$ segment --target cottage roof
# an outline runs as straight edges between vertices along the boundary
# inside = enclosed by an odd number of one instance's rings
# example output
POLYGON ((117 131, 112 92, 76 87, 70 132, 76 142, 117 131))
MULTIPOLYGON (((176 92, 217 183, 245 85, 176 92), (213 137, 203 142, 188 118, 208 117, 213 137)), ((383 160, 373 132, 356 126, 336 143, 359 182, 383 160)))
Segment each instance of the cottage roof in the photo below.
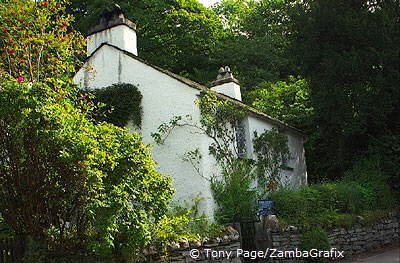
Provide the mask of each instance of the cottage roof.
POLYGON ((302 131, 270 116, 247 105, 240 101, 216 92, 204 86, 189 79, 152 64, 141 58, 114 45, 107 43, 102 43, 90 56, 86 58, 86 62, 99 50, 104 46, 108 46, 122 52, 126 55, 147 65, 175 79, 183 83, 192 88, 198 89, 202 92, 212 92, 218 97, 222 99, 227 100, 239 105, 249 111, 253 115, 270 123, 276 125, 279 129, 291 131, 300 136, 305 138, 306 134, 302 131))

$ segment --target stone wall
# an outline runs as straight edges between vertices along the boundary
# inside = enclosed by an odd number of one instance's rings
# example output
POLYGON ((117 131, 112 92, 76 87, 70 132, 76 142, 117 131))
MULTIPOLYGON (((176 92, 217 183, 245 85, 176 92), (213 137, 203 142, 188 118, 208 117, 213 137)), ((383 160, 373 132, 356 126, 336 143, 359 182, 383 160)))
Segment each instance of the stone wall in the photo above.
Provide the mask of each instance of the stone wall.
MULTIPOLYGON (((400 230, 399 223, 399 216, 394 216, 389 219, 386 219, 371 225, 365 225, 357 224, 347 229, 345 228, 337 228, 327 231, 329 242, 332 248, 335 248, 340 251, 343 250, 345 257, 355 254, 357 254, 372 250, 399 241, 400 230)), ((272 231, 270 234, 270 243, 272 248, 284 251, 293 250, 299 247, 299 243, 301 238, 301 232, 294 228, 289 228, 284 231, 272 231)))
POLYGON ((172 242, 168 249, 168 253, 160 253, 153 247, 143 250, 143 255, 148 261, 155 262, 172 262, 177 263, 196 262, 200 263, 217 262, 222 262, 226 263, 231 262, 241 262, 239 258, 236 255, 237 250, 241 248, 239 232, 229 225, 219 237, 209 238, 205 238, 195 241, 190 241, 183 237, 179 242, 172 242))
POLYGON ((205 242, 197 242, 193 243, 189 242, 187 246, 185 241, 179 243, 184 246, 177 246, 173 249, 170 249, 167 255, 164 255, 162 259, 156 255, 145 255, 147 259, 152 258, 151 262, 164 262, 183 263, 194 262, 201 263, 216 262, 214 263, 221 262, 227 263, 230 262, 236 263, 237 262, 241 262, 240 258, 236 258, 236 252, 240 247, 240 240, 225 240, 220 238, 216 238, 205 242), (228 257, 227 253, 230 253, 228 257))

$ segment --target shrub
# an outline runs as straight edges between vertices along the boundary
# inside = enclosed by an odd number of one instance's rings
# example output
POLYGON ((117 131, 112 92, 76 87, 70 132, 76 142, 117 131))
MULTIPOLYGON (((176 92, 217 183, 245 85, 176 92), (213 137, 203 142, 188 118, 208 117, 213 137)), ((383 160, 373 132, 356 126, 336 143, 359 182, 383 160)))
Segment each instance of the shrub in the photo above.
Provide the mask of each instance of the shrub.
POLYGON ((178 205, 173 205, 165 216, 156 224, 152 227, 153 236, 152 245, 156 245, 161 251, 167 252, 166 249, 169 244, 173 241, 180 241, 183 237, 191 241, 196 241, 204 237, 208 237, 209 238, 221 236, 223 232, 224 228, 222 225, 214 223, 210 224, 204 214, 199 215, 198 211, 199 199, 195 199, 193 207, 189 208, 178 205))
POLYGON ((388 213, 384 211, 380 210, 376 210, 374 211, 368 211, 362 214, 364 220, 363 223, 367 225, 370 225, 376 222, 378 222, 388 217, 388 213))
POLYGON ((361 162, 347 173, 345 178, 336 183, 323 184, 319 184, 291 191, 287 190, 282 190, 270 194, 270 198, 275 201, 275 208, 278 216, 285 222, 289 224, 296 224, 307 228, 312 225, 316 225, 328 228, 338 225, 343 226, 348 226, 355 222, 355 215, 360 215, 368 211, 385 210, 395 207, 395 200, 389 186, 386 181, 386 177, 370 162, 361 162))
POLYGON ((336 211, 339 204, 338 195, 337 185, 332 183, 327 183, 325 184, 317 184, 310 187, 315 190, 319 192, 318 205, 321 207, 326 208, 322 210, 336 211))
POLYGON ((274 200, 275 204, 275 208, 277 215, 287 220, 287 223, 300 224, 307 218, 308 214, 306 200, 302 198, 299 191, 283 190, 279 190, 281 191, 274 192, 270 194, 270 199, 274 200))
MULTIPOLYGON (((302 250, 306 250, 310 251, 312 249, 325 250, 329 250, 330 246, 327 234, 323 229, 319 227, 315 227, 303 233, 300 239, 299 248, 302 250)), ((326 259, 320 258, 308 258, 307 261, 314 262, 326 262, 326 259)))
POLYGON ((353 225, 356 221, 356 215, 352 214, 337 214, 336 225, 340 227, 348 228, 353 225))
POLYGON ((251 186, 255 178, 251 171, 249 163, 245 160, 238 159, 229 168, 223 170, 221 177, 213 177, 211 183, 211 188, 217 204, 216 218, 218 222, 222 224, 234 222, 238 222, 244 220, 253 220, 256 215, 256 208, 257 192, 251 188, 251 186))
MULTIPOLYGON (((0 210, 8 225, 19 235, 23 235, 34 239, 37 246, 50 242, 55 254, 62 253, 82 246, 107 256, 118 256, 127 249, 132 255, 151 240, 150 226, 164 215, 173 192, 170 178, 162 175, 157 172, 148 147, 144 145, 138 134, 130 134, 125 130, 106 123, 94 124, 87 119, 84 110, 75 106, 75 94, 69 85, 55 87, 36 82, 31 85, 11 81, 2 83, 0 87, 0 132, 2 139, 0 143, 0 210)), ((34 247, 31 247, 32 257, 37 257, 34 247)))
POLYGON ((345 183, 354 182, 361 186, 363 189, 364 196, 367 200, 370 209, 387 209, 392 208, 396 200, 394 195, 389 184, 389 177, 380 170, 378 162, 373 160, 368 159, 364 159, 356 163, 352 169, 347 172, 345 176, 341 181, 345 183))
POLYGON ((372 197, 369 191, 363 187, 355 182, 348 182, 344 183, 337 184, 338 196, 338 211, 345 213, 359 213, 363 211, 368 210, 371 206, 371 199, 372 197))
POLYGON ((96 120, 108 122, 120 127, 123 127, 127 125, 130 120, 133 124, 140 128, 142 120, 142 109, 141 105, 142 95, 136 86, 128 83, 118 83, 104 88, 93 90, 95 104, 96 103, 104 103, 105 105, 99 109, 100 111, 97 116, 94 116, 96 120))

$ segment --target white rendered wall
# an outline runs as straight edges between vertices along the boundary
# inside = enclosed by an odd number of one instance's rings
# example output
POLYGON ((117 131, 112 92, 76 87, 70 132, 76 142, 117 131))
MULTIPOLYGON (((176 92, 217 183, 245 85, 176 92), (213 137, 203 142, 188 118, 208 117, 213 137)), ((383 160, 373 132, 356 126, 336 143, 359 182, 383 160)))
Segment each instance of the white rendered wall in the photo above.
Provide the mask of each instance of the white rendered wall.
POLYGON ((240 101, 242 100, 240 86, 236 83, 232 81, 233 82, 226 83, 212 87, 211 90, 212 90, 230 97, 236 99, 240 101))
MULTIPOLYGON (((200 195, 204 200, 201 204, 201 209, 211 218, 215 207, 208 179, 220 172, 214 158, 209 153, 208 148, 212 140, 204 135, 196 134, 194 130, 190 130, 186 128, 178 128, 171 133, 164 145, 156 146, 150 134, 157 131, 160 124, 167 122, 173 117, 191 115, 194 121, 198 121, 200 117, 200 112, 194 101, 198 99, 199 91, 127 55, 112 47, 105 45, 93 55, 79 71, 74 78, 75 83, 82 87, 99 88, 106 87, 116 83, 130 83, 136 85, 143 95, 142 105, 143 109, 143 117, 141 130, 139 131, 142 135, 145 143, 154 145, 152 152, 155 160, 158 164, 158 170, 162 173, 170 175, 175 179, 173 186, 177 189, 176 200, 189 202, 200 195), (203 156, 199 169, 199 173, 188 163, 182 160, 183 154, 198 148, 203 156)), ((288 136, 289 149, 293 158, 288 164, 294 171, 283 171, 283 175, 287 177, 293 188, 307 184, 307 176, 302 136, 288 130, 283 132, 288 136)), ((252 114, 243 120, 246 136, 246 146, 249 158, 254 158, 252 141, 254 137, 254 130, 261 134, 266 130, 270 130, 274 126, 269 122, 252 114)))
MULTIPOLYGON (((137 86, 143 96, 142 103, 143 111, 141 133, 145 143, 154 145, 152 152, 154 158, 158 164, 158 170, 162 173, 170 175, 175 179, 173 185, 177 190, 175 199, 189 202, 199 195, 204 198, 201 208, 209 217, 213 217, 214 203, 208 181, 197 173, 190 164, 181 160, 184 154, 197 148, 207 152, 202 154, 205 158, 201 163, 207 163, 208 148, 208 138, 204 135, 196 134, 186 128, 178 128, 171 133, 164 145, 156 146, 150 134, 157 131, 160 124, 167 122, 174 116, 182 116, 191 115, 194 121, 199 120, 200 110, 195 104, 195 100, 198 99, 199 90, 192 88, 181 82, 135 59, 128 56, 114 48, 105 45, 86 62, 85 68, 80 69, 73 81, 82 87, 99 88, 106 87, 115 83, 130 83, 137 86)), ((205 171, 204 167, 200 167, 201 174, 205 171)), ((207 170, 213 165, 206 164, 207 170)), ((208 171, 203 174, 206 178, 208 171)))
POLYGON ((93 34, 87 37, 87 48, 88 56, 90 56, 101 44, 106 43, 116 46, 135 55, 138 55, 137 48, 137 38, 135 30, 124 24, 121 24, 99 32, 93 34))
MULTIPOLYGON (((282 182, 287 182, 289 186, 293 187, 297 187, 302 186, 307 184, 307 177, 305 155, 303 144, 303 138, 297 134, 288 130, 282 131, 288 138, 288 145, 290 153, 292 158, 287 165, 291 168, 293 168, 293 171, 287 170, 282 170, 282 182)), ((254 132, 256 131, 258 135, 262 134, 265 130, 270 130, 275 126, 254 115, 250 115, 245 119, 244 123, 248 128, 246 132, 246 144, 249 158, 256 159, 252 142, 255 137, 254 132)))

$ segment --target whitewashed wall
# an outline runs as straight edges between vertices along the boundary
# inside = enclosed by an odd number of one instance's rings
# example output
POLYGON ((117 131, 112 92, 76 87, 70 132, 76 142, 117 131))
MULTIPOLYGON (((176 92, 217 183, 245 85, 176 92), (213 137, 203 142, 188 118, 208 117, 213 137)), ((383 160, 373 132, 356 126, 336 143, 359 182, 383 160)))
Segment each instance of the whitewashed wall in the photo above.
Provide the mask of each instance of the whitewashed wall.
MULTIPOLYGON (((106 87, 115 83, 130 83, 136 85, 143 96, 142 103, 143 112, 141 133, 145 143, 154 145, 152 152, 155 159, 159 166, 158 170, 162 173, 170 175, 175 179, 173 185, 177 190, 175 200, 190 201, 199 195, 205 199, 201 204, 202 209, 208 216, 213 217, 214 204, 208 181, 199 175, 190 164, 182 160, 182 156, 187 152, 197 148, 208 153, 208 138, 203 135, 196 134, 186 128, 178 128, 171 133, 164 145, 156 146, 150 134, 157 131, 160 124, 167 122, 173 117, 191 115, 194 120, 198 120, 200 116, 199 108, 195 104, 195 100, 198 99, 199 90, 192 88, 181 82, 123 53, 112 47, 105 45, 87 61, 86 70, 82 68, 76 75, 74 81, 82 87, 99 88, 106 87)), ((205 157, 202 161, 205 167, 200 167, 200 172, 211 170, 213 165, 209 165, 208 157, 203 153, 205 157)))
MULTIPOLYGON (((207 136, 194 133, 194 131, 187 128, 178 128, 171 133, 164 145, 156 146, 150 134, 157 131, 160 124, 167 122, 175 116, 182 116, 191 115, 194 121, 198 121, 200 117, 199 108, 194 104, 201 92, 138 60, 127 55, 114 47, 104 45, 88 60, 83 68, 79 70, 74 79, 75 83, 81 87, 98 88, 106 87, 116 83, 130 83, 138 87, 143 96, 142 104, 143 112, 141 132, 145 143, 154 145, 152 151, 154 158, 159 165, 158 170, 162 173, 170 175, 174 178, 173 186, 178 190, 174 198, 180 202, 189 201, 199 196, 204 198, 200 208, 211 218, 215 207, 208 179, 212 176, 219 173, 215 160, 209 153, 208 147, 212 141, 207 136), (197 147, 200 151, 203 157, 201 161, 200 174, 188 163, 182 160, 183 155, 189 151, 195 150, 197 147)), ((284 175, 288 177, 292 186, 306 185, 307 178, 303 142, 303 138, 294 132, 287 130, 283 132, 289 137, 289 148, 293 158, 289 163, 289 167, 293 167, 293 171, 284 171, 284 175)), ((252 141, 254 137, 254 130, 260 134, 267 130, 272 129, 273 125, 260 117, 251 114, 243 122, 246 132, 246 146, 249 158, 254 158, 252 141)), ((133 130, 132 125, 127 126, 133 130)))
MULTIPOLYGON (((286 182, 292 187, 298 187, 307 184, 307 173, 306 168, 305 153, 303 143, 303 138, 298 134, 288 129, 287 129, 282 132, 288 137, 288 145, 291 156, 292 157, 288 164, 289 167, 293 168, 293 171, 289 170, 282 170, 282 182, 286 182)), ((248 157, 253 159, 257 158, 254 152, 253 144, 252 142, 255 137, 254 134, 255 131, 259 135, 266 131, 270 130, 275 126, 268 122, 267 122, 262 118, 252 114, 251 114, 244 120, 244 124, 246 128, 246 145, 248 153, 248 157)))

